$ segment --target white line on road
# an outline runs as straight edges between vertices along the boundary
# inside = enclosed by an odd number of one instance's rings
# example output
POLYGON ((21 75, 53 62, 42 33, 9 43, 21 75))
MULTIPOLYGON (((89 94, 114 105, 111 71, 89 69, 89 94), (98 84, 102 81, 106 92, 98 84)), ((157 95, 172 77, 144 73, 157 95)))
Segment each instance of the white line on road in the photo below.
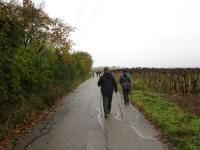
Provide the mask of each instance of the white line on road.
POLYGON ((135 126, 134 126, 132 123, 131 128, 133 128, 136 133, 142 138, 150 140, 156 140, 156 138, 151 137, 147 137, 141 134, 139 130, 137 130, 135 126))
POLYGON ((116 116, 114 118, 117 120, 121 120, 120 116, 120 112, 118 111, 116 111, 116 116))
POLYGON ((101 113, 100 109, 96 107, 96 109, 98 112, 97 119, 98 117, 98 122, 102 128, 103 129, 104 129, 103 122, 102 124, 101 117, 101 113))

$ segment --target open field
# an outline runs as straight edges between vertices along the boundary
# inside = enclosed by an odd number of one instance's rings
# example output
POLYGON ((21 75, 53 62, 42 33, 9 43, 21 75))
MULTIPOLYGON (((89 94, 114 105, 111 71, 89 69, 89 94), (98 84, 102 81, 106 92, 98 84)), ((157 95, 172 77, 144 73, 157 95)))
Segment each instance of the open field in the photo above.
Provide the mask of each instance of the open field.
MULTIPOLYGON (((180 106, 184 111, 193 113, 199 115, 200 115, 200 69, 198 68, 186 68, 166 69, 160 68, 162 69, 150 68, 132 68, 134 69, 130 69, 130 74, 133 80, 142 80, 147 87, 166 94, 165 96, 168 100, 173 102, 180 106)), ((117 70, 120 71, 122 70, 117 70)))
MULTIPOLYGON (((199 110, 200 106, 199 87, 199 79, 198 77, 199 73, 199 69, 180 69, 176 75, 175 72, 176 72, 173 68, 171 71, 168 69, 134 69, 130 71, 130 75, 132 78, 132 85, 133 89, 131 97, 132 103, 138 107, 154 125, 162 131, 164 139, 166 139, 176 146, 182 149, 193 150, 200 150, 200 123, 199 110), (189 71, 188 70, 192 71, 188 74, 184 74, 189 71), (194 82, 198 84, 193 84, 194 82), (176 76, 176 78, 172 76, 176 76)), ((119 69, 117 73, 117 79, 119 76, 119 69)))

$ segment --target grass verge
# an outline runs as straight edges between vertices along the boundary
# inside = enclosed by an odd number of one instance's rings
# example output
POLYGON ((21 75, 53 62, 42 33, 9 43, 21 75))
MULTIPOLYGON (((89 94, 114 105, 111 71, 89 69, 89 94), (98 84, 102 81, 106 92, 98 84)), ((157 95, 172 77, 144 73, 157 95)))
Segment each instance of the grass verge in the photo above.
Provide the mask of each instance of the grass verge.
POLYGON ((143 81, 139 80, 135 80, 133 83, 133 89, 131 97, 133 103, 143 110, 146 116, 155 124, 160 128, 163 133, 169 140, 172 144, 180 148, 183 148, 189 150, 200 150, 200 118, 197 116, 192 114, 188 114, 186 113, 182 110, 175 104, 171 102, 167 101, 167 100, 162 93, 157 92, 146 87, 143 81))

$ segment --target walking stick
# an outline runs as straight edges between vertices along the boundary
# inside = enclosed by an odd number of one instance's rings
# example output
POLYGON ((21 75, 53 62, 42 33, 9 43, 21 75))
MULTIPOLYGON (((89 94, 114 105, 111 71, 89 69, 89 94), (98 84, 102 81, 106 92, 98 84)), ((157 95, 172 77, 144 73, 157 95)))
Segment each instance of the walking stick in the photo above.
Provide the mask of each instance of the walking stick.
POLYGON ((123 100, 122 95, 121 93, 121 102, 123 105, 123 100))
POLYGON ((102 101, 101 103, 102 99, 101 90, 100 92, 100 105, 101 117, 102 115, 102 103, 101 105, 102 101))

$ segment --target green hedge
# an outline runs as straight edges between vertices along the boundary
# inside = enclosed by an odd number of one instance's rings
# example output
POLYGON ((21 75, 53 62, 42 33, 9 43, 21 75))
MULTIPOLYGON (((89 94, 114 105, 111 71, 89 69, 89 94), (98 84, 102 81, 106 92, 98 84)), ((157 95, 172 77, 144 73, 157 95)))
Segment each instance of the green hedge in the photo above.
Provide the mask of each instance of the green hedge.
POLYGON ((8 133, 18 125, 23 123, 40 112, 50 104, 54 102, 56 98, 71 90, 78 84, 88 78, 92 64, 92 57, 86 52, 80 52, 82 51, 75 52, 71 51, 72 43, 69 38, 73 28, 59 20, 51 18, 40 8, 36 8, 34 4, 30 1, 24 1, 22 6, 13 1, 8 3, 0 0, 0 140, 8 133))

